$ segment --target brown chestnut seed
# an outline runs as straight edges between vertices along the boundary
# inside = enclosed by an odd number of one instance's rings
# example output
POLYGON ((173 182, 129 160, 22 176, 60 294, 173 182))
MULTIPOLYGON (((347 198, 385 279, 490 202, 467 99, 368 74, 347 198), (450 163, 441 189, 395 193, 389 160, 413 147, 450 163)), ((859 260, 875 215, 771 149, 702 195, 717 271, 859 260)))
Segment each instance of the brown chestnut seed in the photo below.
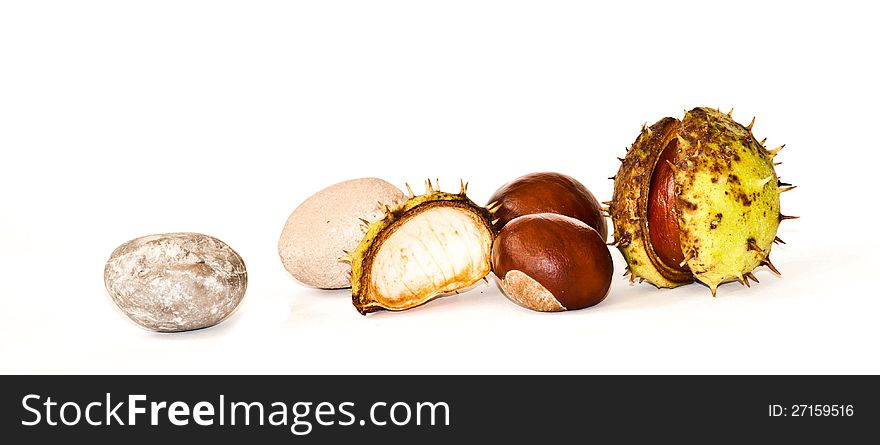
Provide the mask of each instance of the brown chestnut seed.
POLYGON ((652 177, 648 203, 648 228, 651 242, 654 250, 660 260, 668 267, 684 272, 690 271, 687 265, 681 266, 684 258, 680 242, 680 229, 675 201, 675 181, 673 169, 670 164, 675 165, 678 151, 678 139, 673 139, 666 147, 658 160, 652 177))
POLYGON ((594 195, 581 183, 568 175, 553 172, 530 173, 511 181, 497 190, 489 200, 492 208, 500 205, 495 215, 495 227, 499 232, 510 221, 520 216, 539 213, 555 213, 578 219, 596 230, 604 242, 607 236, 607 224, 600 211, 601 207, 594 195))
POLYGON ((613 263, 608 247, 595 229, 576 219, 558 214, 543 213, 522 216, 509 222, 496 238, 492 251, 492 266, 499 287, 507 297, 521 306, 538 311, 560 311, 586 308, 595 305, 604 300, 609 290, 613 273, 613 263))

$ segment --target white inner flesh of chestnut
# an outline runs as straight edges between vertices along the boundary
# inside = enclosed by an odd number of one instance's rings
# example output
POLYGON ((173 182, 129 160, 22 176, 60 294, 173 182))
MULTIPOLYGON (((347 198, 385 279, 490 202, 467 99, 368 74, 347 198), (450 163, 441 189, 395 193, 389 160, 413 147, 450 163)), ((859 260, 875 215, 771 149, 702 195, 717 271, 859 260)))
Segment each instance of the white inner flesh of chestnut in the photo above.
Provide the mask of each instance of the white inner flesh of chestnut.
POLYGON ((490 270, 491 234, 486 225, 475 215, 463 209, 452 207, 436 207, 424 211, 404 222, 384 241, 372 263, 371 284, 375 299, 389 309, 413 307, 413 303, 426 301, 431 298, 469 286, 487 275, 490 270))

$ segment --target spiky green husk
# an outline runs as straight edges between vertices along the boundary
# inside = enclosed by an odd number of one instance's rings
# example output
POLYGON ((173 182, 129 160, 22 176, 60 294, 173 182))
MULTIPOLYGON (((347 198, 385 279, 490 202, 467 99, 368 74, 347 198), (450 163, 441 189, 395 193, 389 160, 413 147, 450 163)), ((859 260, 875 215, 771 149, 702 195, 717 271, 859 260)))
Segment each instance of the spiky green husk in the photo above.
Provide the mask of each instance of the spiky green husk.
POLYGON ((751 124, 747 127, 738 124, 728 115, 709 108, 696 108, 686 113, 682 121, 667 117, 648 128, 644 128, 625 158, 615 179, 614 196, 609 210, 615 226, 615 243, 627 261, 632 278, 642 278, 659 287, 675 287, 697 279, 714 290, 719 284, 731 280, 747 281, 751 271, 763 263, 769 264, 769 254, 781 219, 778 182, 773 166, 774 151, 769 151, 751 134, 751 124), (681 246, 692 275, 671 269, 662 263, 654 252, 650 242, 647 213, 650 179, 660 154, 673 138, 677 139, 679 152, 673 169, 676 183, 676 206, 678 210, 681 246))
MULTIPOLYGON (((492 237, 489 241, 491 246, 495 234, 492 222, 492 212, 498 208, 488 209, 476 204, 467 197, 467 184, 462 181, 460 193, 454 194, 435 190, 432 181, 426 181, 427 192, 422 195, 414 195, 408 184, 409 199, 404 202, 385 205, 386 214, 383 218, 365 227, 365 236, 354 251, 346 254, 342 259, 351 263, 352 269, 352 301, 356 309, 362 314, 383 310, 400 310, 418 306, 427 302, 440 294, 429 295, 405 308, 392 308, 383 306, 371 293, 370 280, 372 260, 386 238, 411 217, 434 206, 448 206, 461 208, 473 214, 480 223, 485 225, 492 237)), ((487 264, 485 274, 473 281, 478 281, 489 273, 491 265, 487 264)))

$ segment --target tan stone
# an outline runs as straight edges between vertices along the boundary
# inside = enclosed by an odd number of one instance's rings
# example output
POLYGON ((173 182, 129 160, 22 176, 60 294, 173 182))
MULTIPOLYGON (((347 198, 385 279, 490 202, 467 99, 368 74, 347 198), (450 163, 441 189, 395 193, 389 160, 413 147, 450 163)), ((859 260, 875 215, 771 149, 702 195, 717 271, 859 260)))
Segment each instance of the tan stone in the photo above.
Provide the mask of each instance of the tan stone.
POLYGON ((340 261, 345 251, 353 251, 363 237, 362 219, 372 222, 382 218, 385 212, 379 203, 391 203, 406 199, 401 190, 386 181, 375 178, 362 178, 337 183, 314 194, 298 206, 289 217, 279 239, 278 251, 285 269, 298 281, 308 286, 327 289, 350 288, 350 264, 340 261))

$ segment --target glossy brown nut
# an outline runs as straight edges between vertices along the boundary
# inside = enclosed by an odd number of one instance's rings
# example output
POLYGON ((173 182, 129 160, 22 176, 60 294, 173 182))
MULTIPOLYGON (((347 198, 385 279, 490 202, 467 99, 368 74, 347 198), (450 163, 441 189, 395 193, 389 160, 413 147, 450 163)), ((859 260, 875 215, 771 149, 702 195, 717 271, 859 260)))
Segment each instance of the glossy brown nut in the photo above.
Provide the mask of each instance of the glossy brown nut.
POLYGON ((689 271, 689 267, 680 265, 684 260, 684 255, 680 243, 680 229, 676 207, 675 180, 672 166, 669 164, 675 164, 678 151, 677 139, 673 139, 667 146, 659 158, 651 180, 648 203, 648 226, 651 243, 658 258, 668 267, 684 272, 689 271))
POLYGON ((607 224, 600 211, 600 204, 592 193, 581 183, 568 175, 553 172, 529 173, 500 187, 489 200, 490 205, 493 201, 502 205, 495 214, 496 221, 495 228, 499 231, 510 221, 520 216, 539 213, 554 213, 568 216, 580 220, 597 231, 603 241, 607 238, 607 224))
POLYGON ((613 273, 613 265, 611 255, 604 241, 595 230, 579 220, 559 214, 544 213, 523 216, 515 219, 505 226, 495 240, 492 251, 492 266, 499 286, 507 297, 521 306, 538 311, 559 311, 585 308, 599 303, 605 298, 609 290, 613 273))

